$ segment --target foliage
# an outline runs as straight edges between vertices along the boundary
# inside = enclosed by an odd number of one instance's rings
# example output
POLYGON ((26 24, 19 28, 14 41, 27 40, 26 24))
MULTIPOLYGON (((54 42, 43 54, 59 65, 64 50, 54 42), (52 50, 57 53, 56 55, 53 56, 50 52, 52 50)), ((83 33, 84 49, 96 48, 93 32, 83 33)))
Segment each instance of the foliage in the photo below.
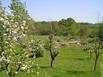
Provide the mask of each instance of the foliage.
POLYGON ((65 36, 69 34, 72 35, 77 35, 79 30, 79 24, 76 23, 74 19, 70 18, 66 18, 68 19, 63 19, 59 21, 54 21, 48 22, 44 21, 40 22, 35 22, 34 25, 35 29, 34 30, 34 34, 47 35, 51 34, 58 35, 64 35, 65 36))
POLYGON ((31 52, 29 53, 29 55, 30 53, 29 58, 33 58, 35 55, 36 58, 43 57, 43 53, 44 49, 43 51, 43 46, 40 40, 31 40, 30 46, 31 50, 30 48, 31 52))
POLYGON ((70 18, 66 18, 68 19, 61 19, 63 20, 59 21, 59 24, 65 27, 65 31, 67 31, 67 34, 74 36, 75 35, 78 33, 79 25, 78 26, 74 19, 70 18))

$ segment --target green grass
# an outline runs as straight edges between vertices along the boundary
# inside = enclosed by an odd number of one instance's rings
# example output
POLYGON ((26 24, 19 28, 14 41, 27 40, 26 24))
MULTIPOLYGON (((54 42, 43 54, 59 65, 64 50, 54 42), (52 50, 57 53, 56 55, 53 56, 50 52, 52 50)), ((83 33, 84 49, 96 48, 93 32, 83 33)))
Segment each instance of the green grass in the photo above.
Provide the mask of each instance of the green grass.
MULTIPOLYGON (((68 47, 60 49, 59 48, 60 53, 57 57, 55 62, 54 63, 53 68, 50 68, 50 61, 49 52, 47 51, 43 52, 45 53, 44 56, 44 57, 36 59, 36 61, 39 65, 40 67, 39 72, 41 73, 37 76, 34 76, 34 74, 32 75, 29 74, 29 75, 21 73, 15 77, 102 77, 101 74, 100 66, 98 65, 102 62, 103 58, 102 60, 103 57, 101 56, 99 60, 100 60, 100 61, 97 66, 97 69, 94 73, 93 71, 94 57, 93 59, 89 59, 89 54, 85 52, 82 51, 81 48, 74 46, 68 46, 68 47)), ((42 41, 47 40, 48 36, 35 36, 34 38, 37 39, 42 40, 44 40, 42 41)), ((0 77, 7 77, 5 73, 4 72, 0 72, 0 77)))
POLYGON ((43 42, 44 42, 48 39, 48 35, 36 35, 32 36, 34 35, 29 35, 29 39, 32 40, 39 40, 43 42))
POLYGON ((45 57, 38 60, 40 61, 38 61, 40 68, 41 66, 41 71, 45 71, 42 73, 45 73, 45 77, 101 77, 101 71, 98 63, 97 68, 97 69, 94 73, 93 71, 93 67, 94 61, 92 58, 90 61, 88 53, 84 52, 79 48, 74 46, 71 46, 67 48, 60 49, 60 53, 55 62, 53 68, 50 68, 49 65, 50 59, 48 55, 50 54, 47 52, 46 53, 45 57))

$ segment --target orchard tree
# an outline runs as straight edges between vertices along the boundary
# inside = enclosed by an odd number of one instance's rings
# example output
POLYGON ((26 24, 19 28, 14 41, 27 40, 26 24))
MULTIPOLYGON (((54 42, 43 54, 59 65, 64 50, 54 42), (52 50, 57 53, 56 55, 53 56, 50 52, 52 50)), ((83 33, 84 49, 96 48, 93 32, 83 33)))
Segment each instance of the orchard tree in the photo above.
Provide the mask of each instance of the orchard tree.
POLYGON ((23 34, 26 32, 24 32, 26 27, 25 26, 24 24, 26 23, 24 21, 20 21, 22 22, 21 26, 20 23, 18 26, 18 22, 14 22, 14 18, 12 17, 10 20, 8 17, 8 20, 6 15, 5 17, 7 18, 2 17, 4 18, 0 18, 3 19, 2 23, 3 28, 0 33, 2 34, 2 36, 0 40, 1 43, 0 46, 1 49, 0 52, 1 55, 0 56, 1 57, 0 60, 1 68, 7 72, 8 77, 13 77, 21 71, 19 70, 22 70, 26 72, 31 73, 32 64, 33 65, 35 64, 33 64, 35 61, 35 59, 32 59, 28 58, 28 53, 27 55, 28 51, 27 46, 25 43, 20 43, 19 41, 23 39, 23 41, 26 37, 26 34, 23 34))
MULTIPOLYGON (((19 2, 17 7, 16 5, 14 10, 11 11, 15 12, 15 14, 13 13, 9 16, 5 15, 4 13, 0 14, 0 28, 1 26, 0 31, 0 68, 7 73, 8 77, 15 77, 16 75, 17 74, 21 72, 22 70, 25 73, 36 73, 34 67, 35 69, 35 56, 31 58, 29 58, 29 52, 33 51, 29 48, 31 47, 32 49, 31 45, 28 45, 29 43, 28 44, 29 40, 25 38, 27 38, 28 37, 26 33, 27 33, 28 25, 26 23, 28 22, 26 21, 27 20, 30 20, 31 18, 24 19, 25 17, 23 15, 24 15, 26 15, 22 13, 26 12, 25 11, 24 9, 22 12, 14 11, 15 9, 21 10, 22 10, 21 8, 19 9, 18 6, 20 7, 22 5, 19 5, 19 2), (18 15, 22 14, 21 16, 18 15)), ((12 0, 15 1, 17 0, 12 0)), ((38 74, 38 71, 37 72, 38 74)))
POLYGON ((46 48, 50 53, 51 62, 50 63, 50 67, 53 67, 53 63, 58 55, 59 54, 58 49, 57 51, 54 47, 54 38, 53 34, 50 34, 48 39, 50 39, 46 42, 45 46, 45 50, 46 48))
POLYGON ((96 35, 98 35, 96 37, 94 49, 95 54, 95 58, 94 71, 96 70, 97 63, 100 55, 102 54, 103 48, 103 24, 101 24, 103 23, 99 24, 99 27, 96 35))

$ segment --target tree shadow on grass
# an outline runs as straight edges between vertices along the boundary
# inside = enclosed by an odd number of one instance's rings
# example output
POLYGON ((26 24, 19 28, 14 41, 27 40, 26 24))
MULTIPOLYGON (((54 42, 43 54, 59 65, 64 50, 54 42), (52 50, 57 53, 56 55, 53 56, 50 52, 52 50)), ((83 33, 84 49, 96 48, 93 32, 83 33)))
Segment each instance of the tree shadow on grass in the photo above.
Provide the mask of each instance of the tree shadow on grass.
POLYGON ((70 76, 74 75, 78 77, 80 76, 85 77, 101 77, 101 75, 100 71, 94 71, 96 72, 91 71, 87 70, 89 71, 83 71, 73 70, 69 70, 65 72, 65 74, 69 74, 70 76))
POLYGON ((66 71, 66 73, 71 74, 84 74, 89 71, 78 71, 72 70, 70 71, 66 71))
POLYGON ((95 71, 95 72, 90 70, 86 71, 82 70, 69 70, 67 71, 66 72, 66 73, 71 74, 81 74, 94 73, 99 73, 101 71, 95 71))
POLYGON ((75 58, 75 60, 82 61, 89 60, 89 57, 85 57, 87 58, 75 58))

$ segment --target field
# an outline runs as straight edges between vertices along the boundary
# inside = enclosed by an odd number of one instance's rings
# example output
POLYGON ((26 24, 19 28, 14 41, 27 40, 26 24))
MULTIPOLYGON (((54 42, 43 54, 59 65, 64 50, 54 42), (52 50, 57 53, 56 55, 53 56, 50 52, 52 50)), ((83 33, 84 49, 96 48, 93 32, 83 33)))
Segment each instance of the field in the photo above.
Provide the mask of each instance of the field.
MULTIPOLYGON (((100 57, 100 61, 98 62, 101 62, 101 63, 98 63, 97 68, 97 69, 94 73, 93 71, 94 59, 93 61, 94 57, 91 60, 89 57, 89 53, 85 52, 80 48, 74 45, 70 45, 72 46, 67 46, 69 47, 59 49, 59 51, 60 53, 55 62, 53 68, 50 68, 50 58, 49 53, 50 52, 46 51, 43 53, 45 54, 43 58, 38 58, 37 61, 40 67, 40 77, 42 74, 42 77, 102 77, 101 71, 103 71, 99 68, 101 68, 100 65, 101 65, 103 59, 101 58, 103 57, 100 57)), ((37 38, 41 40, 46 40, 47 38, 47 36, 38 36, 34 37, 37 38)), ((62 37, 55 36, 57 37, 55 38, 61 38, 63 41, 65 37, 60 36, 62 37)))
MULTIPOLYGON (((88 53, 83 52, 82 50, 74 46, 71 46, 66 48, 60 49, 60 53, 55 63, 53 68, 50 68, 49 65, 49 58, 46 54, 44 58, 40 59, 39 58, 39 63, 42 71, 44 71, 45 75, 45 77, 101 77, 101 72, 99 64, 98 63, 98 67, 96 71, 94 73, 93 70, 93 60, 90 60, 89 57, 88 53)), ((47 51, 46 53, 48 53, 47 51)))
MULTIPOLYGON (((50 62, 49 52, 47 51, 44 52, 44 57, 40 58, 37 58, 36 61, 39 65, 39 73, 37 77, 102 77, 102 73, 101 72, 102 70, 100 68, 103 59, 102 58, 101 56, 99 60, 102 60, 98 63, 97 68, 97 69, 94 73, 93 70, 94 61, 93 59, 95 58, 90 59, 89 56, 89 54, 88 53, 83 51, 81 48, 74 45, 69 45, 69 46, 64 48, 60 48, 59 51, 60 52, 56 59, 54 63, 53 68, 49 68, 51 67, 49 66, 50 62)), ((20 74, 15 77, 34 77, 34 74, 33 76, 29 74, 30 75, 24 74, 20 73, 22 74, 20 74)), ((39 39, 45 41, 47 38, 47 36, 36 36, 35 39, 39 39)), ((6 77, 6 75, 2 72, 1 74, 0 72, 0 77, 6 77)))

